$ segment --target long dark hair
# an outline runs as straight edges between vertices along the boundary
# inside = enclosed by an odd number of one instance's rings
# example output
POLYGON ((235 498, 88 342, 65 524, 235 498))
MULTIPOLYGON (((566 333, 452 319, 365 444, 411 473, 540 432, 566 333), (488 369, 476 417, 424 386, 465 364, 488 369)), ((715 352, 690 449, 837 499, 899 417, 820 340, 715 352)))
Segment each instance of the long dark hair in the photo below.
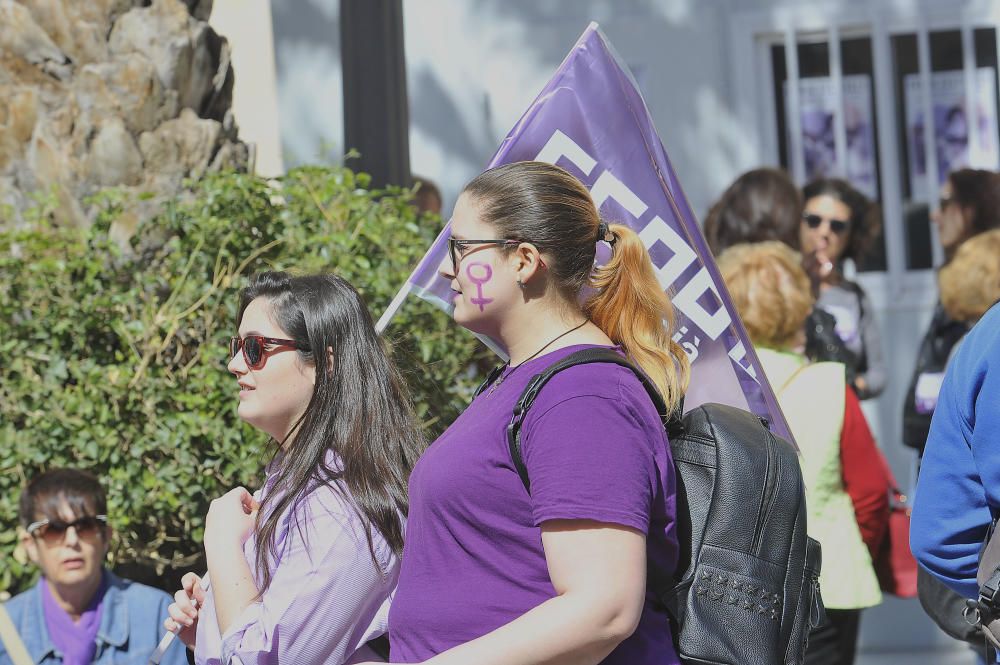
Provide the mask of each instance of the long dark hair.
POLYGON ((72 468, 53 468, 33 478, 22 492, 19 501, 19 517, 21 525, 25 528, 40 517, 44 519, 62 520, 59 510, 63 502, 67 505, 74 518, 107 514, 107 501, 105 492, 96 476, 86 471, 72 468))
POLYGON ((578 304, 582 289, 589 285, 597 290, 582 306, 582 311, 646 373, 657 387, 670 410, 680 401, 689 379, 689 362, 681 346, 671 338, 674 325, 674 309, 657 281, 647 250, 636 232, 626 225, 612 224, 608 227, 615 239, 611 260, 595 271, 594 264, 601 219, 587 188, 569 172, 552 164, 528 161, 508 164, 488 170, 471 181, 462 191, 478 203, 482 220, 495 228, 501 238, 519 239, 534 244, 546 257, 550 278, 555 287, 568 302, 578 304))
POLYGON ((968 221, 968 236, 972 236, 996 228, 1000 228, 1000 175, 992 171, 973 169, 961 169, 948 174, 948 180, 952 187, 952 198, 964 210, 971 210, 971 217, 968 221))
POLYGON ((879 206, 845 180, 838 178, 822 178, 812 181, 803 188, 803 197, 806 202, 813 198, 826 195, 844 204, 849 210, 850 219, 849 236, 840 260, 850 258, 857 263, 864 259, 872 249, 876 240, 882 229, 881 210, 879 206))
POLYGON ((735 244, 778 240, 795 249, 799 249, 799 227, 803 204, 798 188, 786 172, 775 168, 759 168, 743 173, 733 182, 709 211, 704 222, 704 235, 711 251, 716 255, 735 244))
POLYGON ((294 276, 281 272, 266 272, 254 276, 242 293, 238 321, 252 300, 265 297, 271 305, 275 321, 298 345, 301 358, 315 367, 315 386, 309 404, 287 437, 294 437, 286 454, 281 453, 283 441, 270 440, 272 461, 279 456, 273 490, 266 495, 259 510, 255 541, 257 552, 256 567, 262 578, 261 595, 272 582, 267 558, 278 559, 274 534, 283 514, 291 508, 297 525, 302 528, 295 506, 320 485, 335 489, 357 512, 364 525, 372 560, 377 562, 371 528, 377 529, 397 556, 403 549, 403 517, 408 511, 407 488, 409 473, 426 444, 413 416, 412 407, 402 379, 375 330, 370 313, 356 290, 346 281, 332 274, 294 276), (338 455, 342 468, 333 468, 325 461, 329 450, 338 455))

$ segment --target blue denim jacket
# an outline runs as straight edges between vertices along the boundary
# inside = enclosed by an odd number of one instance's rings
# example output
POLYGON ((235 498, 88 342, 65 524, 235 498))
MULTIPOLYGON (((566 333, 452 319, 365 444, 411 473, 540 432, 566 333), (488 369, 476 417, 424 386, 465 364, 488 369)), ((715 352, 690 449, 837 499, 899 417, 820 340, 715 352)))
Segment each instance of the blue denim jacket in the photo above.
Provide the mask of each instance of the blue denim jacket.
MULTIPOLYGON (((167 616, 167 607, 173 601, 166 593, 141 584, 117 577, 106 570, 108 583, 101 620, 96 639, 97 645, 93 665, 145 665, 164 632, 162 625, 167 616)), ((6 603, 6 607, 35 665, 54 665, 63 663, 62 654, 58 652, 52 642, 45 622, 40 585, 45 581, 41 579, 36 586, 16 596, 6 603)), ((187 665, 184 645, 176 639, 162 658, 161 665, 187 665)), ((5 647, 0 642, 0 665, 13 665, 5 647)))

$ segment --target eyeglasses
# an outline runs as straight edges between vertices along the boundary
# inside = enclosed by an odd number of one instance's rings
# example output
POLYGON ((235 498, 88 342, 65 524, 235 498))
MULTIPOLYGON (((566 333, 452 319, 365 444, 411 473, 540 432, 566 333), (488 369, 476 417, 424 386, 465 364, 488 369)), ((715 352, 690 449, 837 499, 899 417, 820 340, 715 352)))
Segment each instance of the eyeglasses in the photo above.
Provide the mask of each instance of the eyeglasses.
MULTIPOLYGON (((847 232, 850 227, 850 222, 845 220, 835 219, 828 219, 831 231, 837 235, 841 235, 847 232)), ((809 228, 816 229, 820 227, 825 218, 817 214, 805 213, 802 218, 809 228)))
POLYGON ((524 241, 508 239, 460 239, 449 236, 449 250, 454 274, 458 274, 458 265, 462 257, 465 253, 465 248, 474 245, 485 245, 489 244, 503 246, 519 245, 524 241))
POLYGON ((258 370, 263 367, 268 351, 267 346, 280 346, 300 349, 299 345, 293 340, 268 337, 257 335, 249 335, 244 338, 236 336, 230 338, 230 356, 231 360, 242 349, 244 359, 249 369, 258 370))
POLYGON ((92 540, 102 533, 107 524, 107 515, 97 515, 95 516, 85 516, 70 522, 59 520, 51 520, 47 519, 34 522, 27 526, 27 533, 37 539, 42 539, 46 544, 53 545, 62 543, 69 528, 73 527, 78 538, 92 540))

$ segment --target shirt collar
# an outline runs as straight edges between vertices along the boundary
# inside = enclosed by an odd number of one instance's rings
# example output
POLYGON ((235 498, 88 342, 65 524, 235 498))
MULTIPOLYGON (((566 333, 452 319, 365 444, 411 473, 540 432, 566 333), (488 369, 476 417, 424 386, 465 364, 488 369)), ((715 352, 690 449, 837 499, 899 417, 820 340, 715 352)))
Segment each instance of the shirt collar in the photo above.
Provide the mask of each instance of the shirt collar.
POLYGON ((55 652, 55 647, 51 640, 46 623, 42 598, 44 591, 41 585, 46 584, 45 578, 41 577, 36 585, 34 592, 29 595, 25 616, 33 617, 33 624, 29 623, 28 628, 35 625, 35 635, 31 636, 21 634, 25 645, 35 663, 42 663, 44 659, 55 652))
POLYGON ((129 627, 127 600, 121 590, 122 580, 106 569, 104 572, 107 588, 104 599, 103 613, 97 635, 98 640, 107 644, 117 647, 122 647, 128 641, 129 627))

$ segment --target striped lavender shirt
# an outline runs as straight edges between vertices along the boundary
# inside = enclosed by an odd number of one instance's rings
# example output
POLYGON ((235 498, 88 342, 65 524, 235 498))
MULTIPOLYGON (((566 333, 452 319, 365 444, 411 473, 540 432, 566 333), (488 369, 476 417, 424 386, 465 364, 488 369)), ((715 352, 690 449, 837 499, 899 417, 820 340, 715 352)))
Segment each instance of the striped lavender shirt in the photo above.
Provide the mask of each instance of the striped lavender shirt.
MULTIPOLYGON (((372 533, 378 566, 373 562, 359 517, 340 495, 326 486, 310 492, 297 508, 302 529, 296 527, 287 510, 274 534, 279 559, 271 562, 272 582, 261 600, 248 606, 224 635, 220 635, 210 588, 199 618, 195 654, 197 665, 227 665, 240 662, 244 665, 275 665, 280 662, 298 665, 336 665, 381 660, 364 644, 386 632, 389 603, 398 575, 399 562, 379 532, 372 533)), ((255 570, 256 549, 252 535, 243 548, 250 570, 255 570)), ((254 495, 259 500, 272 489, 274 475, 269 472, 263 488, 254 495)))

